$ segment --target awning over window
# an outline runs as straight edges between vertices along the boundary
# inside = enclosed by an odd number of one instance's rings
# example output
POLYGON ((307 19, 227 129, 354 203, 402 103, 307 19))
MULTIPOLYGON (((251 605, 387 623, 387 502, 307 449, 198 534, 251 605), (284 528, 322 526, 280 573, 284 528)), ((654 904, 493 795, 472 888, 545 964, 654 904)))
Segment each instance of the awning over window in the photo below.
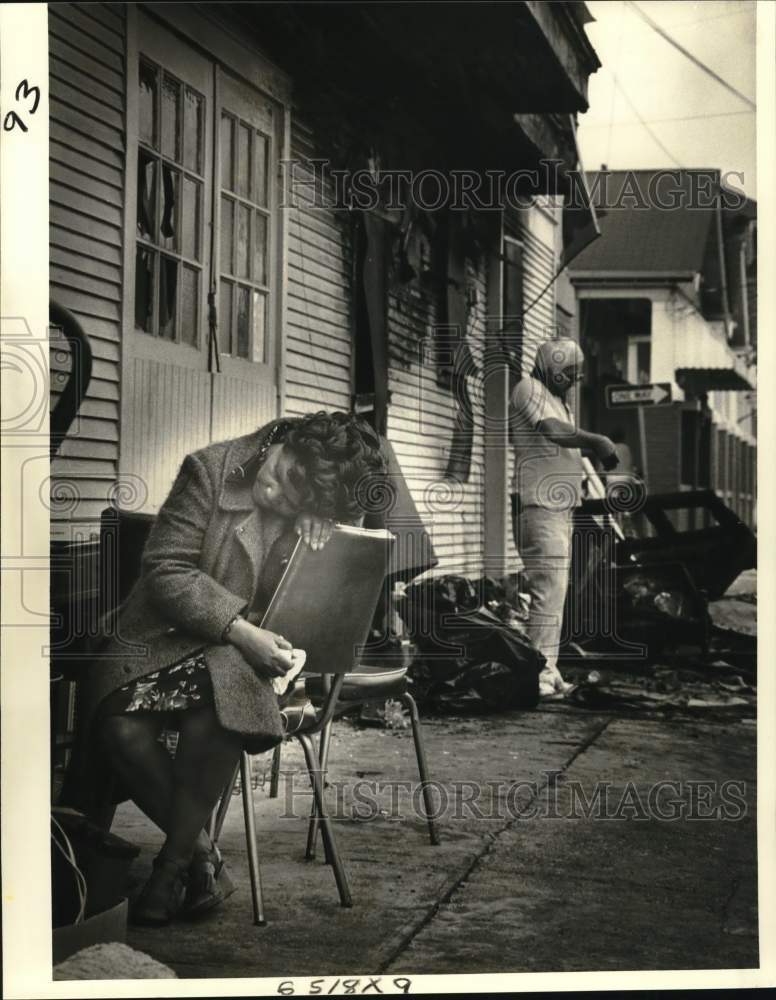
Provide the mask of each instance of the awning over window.
POLYGON ((565 268, 585 247, 602 235, 593 201, 590 192, 577 140, 575 123, 573 116, 569 116, 570 130, 574 140, 575 157, 574 170, 568 175, 569 189, 565 199, 562 220, 563 247, 561 257, 561 266, 565 268))
POLYGON ((715 391, 750 391, 755 388, 745 377, 733 368, 680 368, 675 371, 676 383, 686 392, 696 395, 700 393, 715 391))

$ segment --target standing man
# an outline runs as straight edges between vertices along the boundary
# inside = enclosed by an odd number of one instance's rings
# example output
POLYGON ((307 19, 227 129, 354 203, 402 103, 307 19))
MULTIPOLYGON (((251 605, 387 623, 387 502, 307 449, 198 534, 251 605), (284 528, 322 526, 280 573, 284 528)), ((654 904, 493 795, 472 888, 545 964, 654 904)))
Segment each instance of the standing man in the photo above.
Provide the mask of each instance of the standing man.
POLYGON ((539 347, 532 373, 519 381, 510 398, 510 429, 515 452, 515 490, 517 494, 517 547, 524 565, 523 580, 531 599, 527 633, 547 661, 539 679, 541 696, 563 695, 572 686, 565 683, 557 667, 557 663, 570 565, 574 510, 581 504, 585 474, 580 449, 592 451, 609 470, 618 462, 615 445, 608 437, 578 429, 566 399, 568 392, 583 376, 584 357, 577 343, 569 339, 546 341, 539 347))

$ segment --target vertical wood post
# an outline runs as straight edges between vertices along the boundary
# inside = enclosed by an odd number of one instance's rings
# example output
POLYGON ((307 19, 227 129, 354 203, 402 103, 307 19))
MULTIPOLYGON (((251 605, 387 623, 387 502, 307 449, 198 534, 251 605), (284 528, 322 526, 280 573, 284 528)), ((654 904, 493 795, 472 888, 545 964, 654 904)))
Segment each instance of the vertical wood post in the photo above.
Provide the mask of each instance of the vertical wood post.
POLYGON ((503 322, 503 269, 501 257, 501 221, 497 240, 488 261, 486 340, 483 370, 485 405, 485 493, 484 500, 485 522, 484 574, 500 578, 505 577, 511 568, 507 565, 508 535, 510 528, 509 497, 509 477, 511 466, 511 451, 508 432, 509 370, 502 358, 499 336, 503 322))

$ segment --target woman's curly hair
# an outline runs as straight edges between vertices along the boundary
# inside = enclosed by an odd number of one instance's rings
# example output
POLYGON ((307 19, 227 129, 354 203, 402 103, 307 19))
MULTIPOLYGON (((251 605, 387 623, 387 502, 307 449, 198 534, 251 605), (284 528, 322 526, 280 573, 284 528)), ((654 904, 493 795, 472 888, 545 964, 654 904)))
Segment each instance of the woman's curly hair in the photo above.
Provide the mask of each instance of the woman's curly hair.
POLYGON ((371 484, 385 473, 386 467, 378 435, 364 420, 348 413, 320 411, 295 420, 284 436, 283 442, 293 453, 304 470, 304 475, 291 474, 292 482, 302 495, 301 508, 321 516, 343 521, 357 520, 363 509, 359 498, 368 495, 371 484))

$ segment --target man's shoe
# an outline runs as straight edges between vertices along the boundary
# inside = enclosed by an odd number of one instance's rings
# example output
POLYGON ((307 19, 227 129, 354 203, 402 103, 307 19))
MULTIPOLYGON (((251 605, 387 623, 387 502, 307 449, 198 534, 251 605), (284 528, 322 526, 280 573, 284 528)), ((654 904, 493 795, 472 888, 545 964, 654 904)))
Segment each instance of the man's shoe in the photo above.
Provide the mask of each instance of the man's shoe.
POLYGON ((541 672, 539 676, 539 690, 540 698, 545 699, 552 699, 559 700, 572 691, 576 686, 563 680, 562 676, 557 668, 549 668, 545 667, 541 672))

